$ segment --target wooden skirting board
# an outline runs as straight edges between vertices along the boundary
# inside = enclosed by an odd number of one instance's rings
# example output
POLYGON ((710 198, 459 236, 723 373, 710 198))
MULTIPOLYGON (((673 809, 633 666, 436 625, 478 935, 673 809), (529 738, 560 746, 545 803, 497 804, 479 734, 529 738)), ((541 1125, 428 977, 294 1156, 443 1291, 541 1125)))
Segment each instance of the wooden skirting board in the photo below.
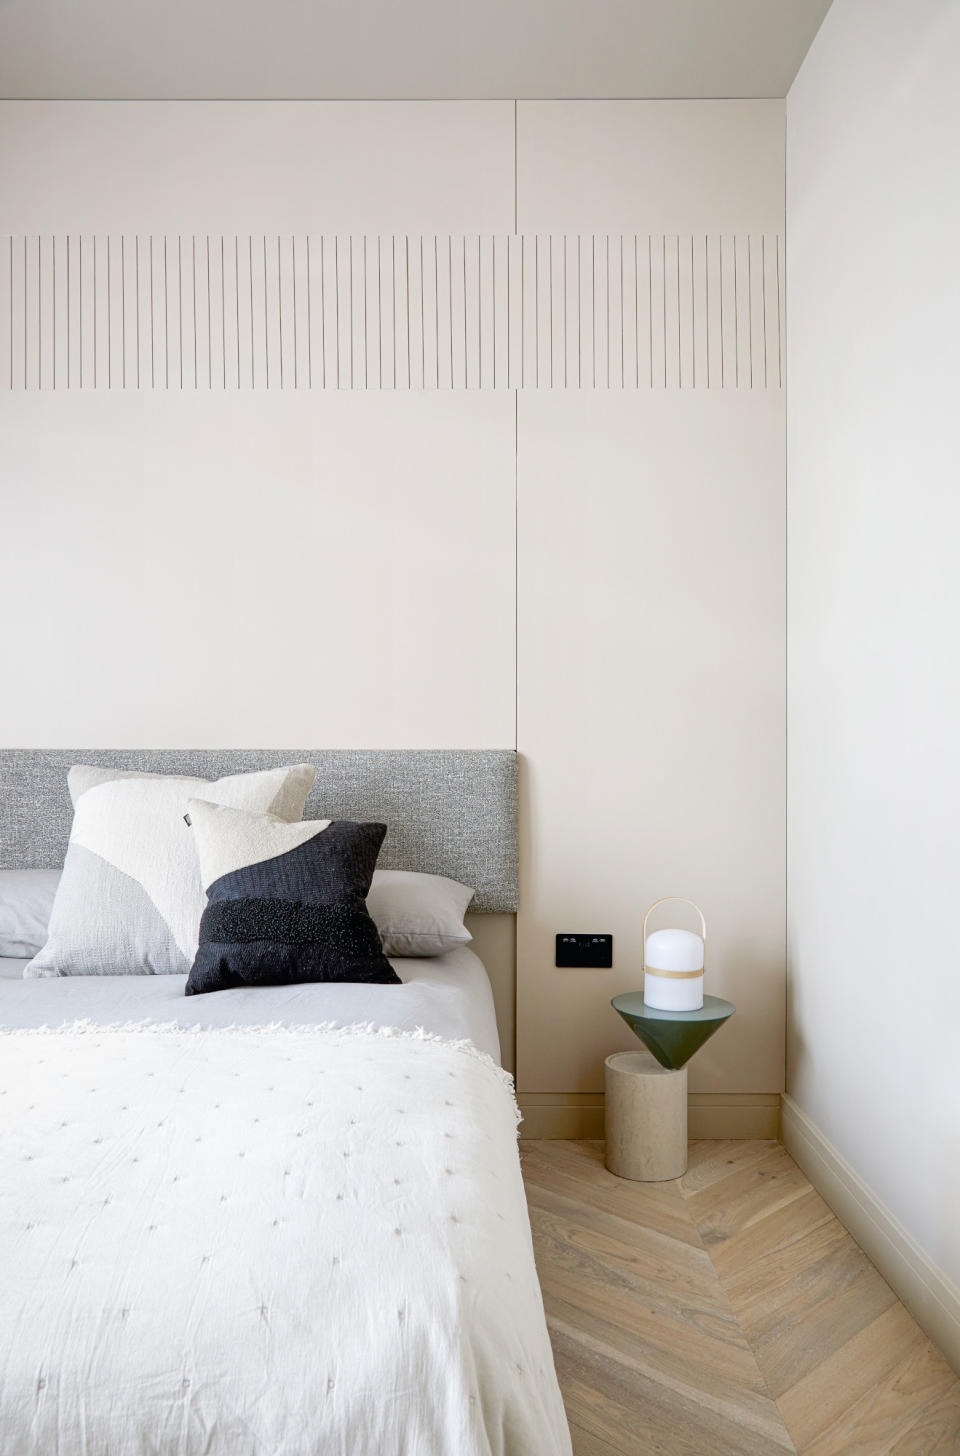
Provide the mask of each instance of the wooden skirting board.
POLYGON ((955 1370, 960 1374, 960 1291, 939 1267, 933 1263, 899 1221, 790 1096, 783 1095, 783 1141, 794 1160, 893 1289, 920 1326, 938 1346, 955 1370))
MULTIPOLYGON (((691 1139, 777 1139, 780 1132, 780 1093, 690 1093, 688 1101, 688 1130, 691 1139)), ((599 1139, 604 1137, 604 1094, 520 1093, 518 1099, 523 1116, 519 1135, 525 1139, 599 1139)))

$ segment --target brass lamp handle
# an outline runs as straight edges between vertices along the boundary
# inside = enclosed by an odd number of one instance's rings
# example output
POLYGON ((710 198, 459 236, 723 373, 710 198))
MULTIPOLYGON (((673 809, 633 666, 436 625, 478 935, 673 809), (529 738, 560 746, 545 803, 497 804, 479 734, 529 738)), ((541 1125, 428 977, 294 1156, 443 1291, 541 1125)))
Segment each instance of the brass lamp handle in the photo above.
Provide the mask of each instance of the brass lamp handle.
POLYGON ((653 974, 659 974, 671 979, 685 979, 705 974, 706 964, 706 942, 707 934, 705 917, 700 906, 687 897, 673 896, 665 896, 652 903, 644 915, 642 926, 642 971, 641 994, 643 990, 647 971, 646 960, 647 926, 650 915, 658 906, 668 902, 679 902, 688 904, 697 912, 701 925, 701 934, 704 944, 704 970, 695 972, 658 972, 654 969, 653 974))

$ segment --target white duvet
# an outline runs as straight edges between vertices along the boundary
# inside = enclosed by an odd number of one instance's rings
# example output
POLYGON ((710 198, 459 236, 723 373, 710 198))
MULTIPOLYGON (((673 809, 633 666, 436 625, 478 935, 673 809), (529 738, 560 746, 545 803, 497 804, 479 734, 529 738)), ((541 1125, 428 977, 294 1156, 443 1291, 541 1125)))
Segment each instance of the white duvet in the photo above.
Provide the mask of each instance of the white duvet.
POLYGON ((0 1036, 0 1115, 3 1131, 0 1194, 0 1428, 3 1456, 558 1456, 571 1447, 546 1331, 517 1156, 515 1106, 507 1075, 468 1044, 359 1028, 114 1028, 77 1025, 55 1031, 13 1030, 0 1036))

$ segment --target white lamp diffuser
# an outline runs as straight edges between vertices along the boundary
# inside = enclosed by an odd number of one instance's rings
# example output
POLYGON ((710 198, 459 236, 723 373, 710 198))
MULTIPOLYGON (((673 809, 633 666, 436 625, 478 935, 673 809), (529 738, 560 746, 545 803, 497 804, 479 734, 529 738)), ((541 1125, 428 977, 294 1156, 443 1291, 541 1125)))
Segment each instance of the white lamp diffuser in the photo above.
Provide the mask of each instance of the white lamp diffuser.
POLYGON ((694 902, 683 897, 669 896, 654 902, 646 912, 643 922, 643 998, 645 1004, 656 1009, 681 1012, 697 1010, 703 1007, 703 983, 705 964, 706 925, 703 913, 694 902), (701 935, 678 928, 666 928, 647 934, 647 921, 658 906, 671 901, 679 901, 692 906, 700 918, 701 935))

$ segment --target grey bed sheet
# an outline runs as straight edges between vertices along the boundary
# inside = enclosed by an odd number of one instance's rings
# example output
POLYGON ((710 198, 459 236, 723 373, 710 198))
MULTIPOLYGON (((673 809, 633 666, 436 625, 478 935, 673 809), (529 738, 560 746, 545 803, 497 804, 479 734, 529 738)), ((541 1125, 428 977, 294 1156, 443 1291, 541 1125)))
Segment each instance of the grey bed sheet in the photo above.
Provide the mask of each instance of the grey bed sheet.
POLYGON ((31 1028, 88 1019, 97 1024, 149 1020, 201 1027, 266 1024, 313 1025, 329 1021, 342 1025, 364 1023, 410 1030, 421 1028, 451 1040, 467 1039, 500 1063, 500 1050, 491 985, 481 960, 465 945, 432 959, 397 958, 390 962, 403 984, 385 985, 310 983, 273 987, 242 988, 186 998, 184 976, 93 976, 22 980, 23 960, 0 958, 0 1027, 31 1028))

